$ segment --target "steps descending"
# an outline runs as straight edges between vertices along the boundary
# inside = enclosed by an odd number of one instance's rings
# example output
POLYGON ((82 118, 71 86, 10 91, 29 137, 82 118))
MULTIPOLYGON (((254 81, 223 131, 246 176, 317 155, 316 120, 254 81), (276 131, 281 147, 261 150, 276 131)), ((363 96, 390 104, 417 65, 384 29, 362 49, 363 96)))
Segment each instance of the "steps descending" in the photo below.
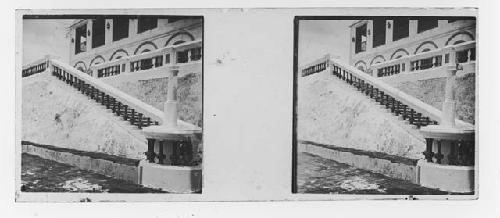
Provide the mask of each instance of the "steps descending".
POLYGON ((393 97, 373 86, 372 84, 368 83, 361 79, 356 77, 344 70, 337 66, 333 66, 333 71, 332 69, 331 74, 337 77, 337 78, 354 87, 360 92, 381 105, 381 107, 387 109, 387 112, 391 113, 396 116, 401 117, 401 119, 408 121, 408 124, 415 126, 418 128, 433 124, 433 125, 437 125, 439 121, 432 120, 427 116, 423 116, 422 113, 418 113, 412 108, 393 97))
POLYGON ((117 116, 122 117, 126 121, 140 129, 153 125, 158 125, 159 122, 150 118, 139 112, 135 109, 126 104, 122 103, 119 99, 113 97, 96 87, 92 85, 87 83, 79 78, 68 73, 62 69, 54 65, 53 67, 52 75, 63 81, 91 99, 100 104, 111 110, 111 112, 117 116))

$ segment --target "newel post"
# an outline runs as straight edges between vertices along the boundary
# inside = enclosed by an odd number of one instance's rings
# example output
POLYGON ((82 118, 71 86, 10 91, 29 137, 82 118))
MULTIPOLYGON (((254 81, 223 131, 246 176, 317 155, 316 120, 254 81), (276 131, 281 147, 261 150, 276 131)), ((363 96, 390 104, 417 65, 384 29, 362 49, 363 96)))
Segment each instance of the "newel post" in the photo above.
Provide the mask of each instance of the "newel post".
POLYGON ((156 163, 166 165, 186 166, 192 164, 193 152, 193 147, 191 139, 197 134, 201 134, 201 128, 194 125, 182 124, 178 122, 178 102, 177 98, 178 80, 179 67, 175 65, 168 67, 170 73, 168 84, 167 99, 164 105, 164 111, 161 125, 153 125, 142 129, 148 141, 148 150, 146 153, 146 157, 149 163, 156 163))
POLYGON ((456 63, 455 53, 453 50, 450 54, 450 64, 446 68, 447 73, 445 89, 445 93, 444 100, 442 108, 441 125, 448 126, 452 128, 455 127, 456 107, 455 93, 456 83, 456 76, 457 70, 461 70, 461 66, 456 63))
POLYGON ((425 159, 420 160, 417 165, 418 168, 416 177, 419 184, 426 187, 435 188, 445 191, 468 193, 475 191, 474 180, 475 132, 473 125, 462 123, 456 123, 456 104, 455 95, 457 71, 463 69, 456 63, 456 52, 452 49, 449 56, 449 63, 445 69, 447 72, 445 92, 445 97, 442 108, 441 119, 439 125, 429 125, 421 128, 420 132, 426 140, 425 152, 423 152, 425 159))
POLYGON ((171 77, 169 78, 168 82, 167 99, 165 103, 164 104, 164 124, 170 127, 175 128, 177 127, 178 113, 177 89, 178 85, 178 78, 177 76, 179 71, 179 67, 177 66, 172 66, 169 68, 171 77))

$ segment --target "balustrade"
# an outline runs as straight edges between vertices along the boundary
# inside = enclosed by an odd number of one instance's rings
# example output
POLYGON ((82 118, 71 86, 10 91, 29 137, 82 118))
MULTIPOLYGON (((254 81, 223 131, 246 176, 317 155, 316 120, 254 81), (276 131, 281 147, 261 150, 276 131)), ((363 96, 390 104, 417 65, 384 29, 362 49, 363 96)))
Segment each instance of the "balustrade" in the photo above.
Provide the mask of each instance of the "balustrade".
MULTIPOLYGON (((148 117, 126 104, 121 102, 120 100, 115 97, 108 94, 99 88, 93 85, 88 83, 84 80, 60 67, 56 65, 53 65, 52 75, 56 76, 59 79, 71 86, 75 88, 83 94, 87 96, 91 99, 111 110, 115 115, 122 117, 126 121, 140 129, 153 125, 158 125, 159 122, 148 117)), ((110 73, 109 71, 103 73, 110 73)))
POLYGON ((322 62, 312 66, 310 66, 302 70, 302 75, 303 77, 306 76, 319 72, 320 72, 326 69, 328 65, 328 63, 329 62, 326 61, 322 62))
POLYGON ((123 73, 136 72, 163 67, 166 65, 179 64, 187 64, 201 60, 202 56, 202 45, 201 41, 194 41, 162 48, 153 51, 127 57, 97 65, 91 67, 90 71, 97 71, 90 75, 95 75, 98 77, 105 77, 117 75, 123 73))
POLYGON ((48 59, 44 59, 41 63, 38 63, 32 64, 28 67, 22 69, 22 77, 27 77, 37 73, 40 73, 44 71, 48 68, 49 64, 48 59))
POLYGON ((177 109, 178 105, 177 98, 177 88, 178 80, 177 76, 179 67, 173 66, 170 69, 173 76, 169 78, 167 96, 167 100, 164 106, 164 123, 160 126, 154 126, 142 129, 148 141, 148 149, 145 153, 148 162, 153 163, 164 164, 178 166, 186 166, 197 165, 193 161, 193 150, 192 137, 196 134, 200 134, 201 130, 198 128, 194 128, 190 127, 186 128, 178 125, 178 114, 177 109), (157 140, 158 147, 158 152, 155 151, 155 144, 157 140))
POLYGON ((418 113, 413 109, 409 108, 409 106, 396 99, 396 98, 379 89, 375 87, 367 81, 357 76, 350 70, 343 69, 340 65, 333 63, 332 74, 342 80, 347 82, 355 87, 364 94, 373 99, 381 105, 385 106, 385 108, 390 110, 394 114, 397 116, 402 116, 403 120, 408 120, 409 124, 414 125, 418 128, 432 124, 437 124, 437 121, 433 120, 428 117, 422 115, 422 113, 418 113))
POLYGON ((459 44, 447 46, 443 48, 400 58, 371 66, 371 68, 375 70, 377 77, 382 77, 395 75, 404 72, 413 72, 441 67, 452 61, 458 63, 467 63, 475 61, 475 41, 472 41, 459 44), (452 52, 455 60, 449 60, 452 52))

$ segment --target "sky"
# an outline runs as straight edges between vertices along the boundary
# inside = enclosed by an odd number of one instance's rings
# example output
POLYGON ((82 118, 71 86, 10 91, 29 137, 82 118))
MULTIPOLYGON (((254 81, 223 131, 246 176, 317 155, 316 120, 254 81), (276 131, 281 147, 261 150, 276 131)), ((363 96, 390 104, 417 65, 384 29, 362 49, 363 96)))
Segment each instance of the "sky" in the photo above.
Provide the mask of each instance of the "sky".
POLYGON ((60 57, 62 61, 67 62, 69 61, 69 40, 67 34, 67 30, 74 20, 68 19, 25 19, 23 22, 23 66, 37 60, 49 54, 55 56, 60 57))
MULTIPOLYGON (((349 57, 349 25, 353 23, 353 20, 301 20, 299 24, 299 47, 298 62, 300 66, 322 57, 326 54, 329 53, 347 62, 349 57)), ((71 19, 27 19, 23 21, 23 65, 27 64, 39 59, 48 54, 59 57, 63 62, 69 62, 69 41, 67 34, 67 28, 75 21, 71 19)))
POLYGON ((298 42, 299 46, 298 55, 298 63, 300 67, 310 62, 322 57, 326 54, 329 53, 347 62, 349 58, 350 32, 349 26, 355 21, 353 20, 301 20, 299 23, 299 38, 298 42))

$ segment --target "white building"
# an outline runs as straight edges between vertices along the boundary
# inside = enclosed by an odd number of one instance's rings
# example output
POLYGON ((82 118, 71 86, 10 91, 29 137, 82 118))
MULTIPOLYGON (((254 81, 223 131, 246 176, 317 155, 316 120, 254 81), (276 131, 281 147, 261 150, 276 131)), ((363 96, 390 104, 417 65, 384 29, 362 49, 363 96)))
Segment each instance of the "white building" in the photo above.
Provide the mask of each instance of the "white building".
POLYGON ((95 77, 104 77, 121 73, 148 69, 174 63, 178 64, 201 61, 202 49, 201 45, 203 24, 202 18, 175 16, 105 16, 97 16, 93 19, 87 19, 79 20, 70 26, 70 48, 69 61, 72 66, 95 77), (131 58, 142 54, 144 58, 140 58, 135 62, 131 60, 111 66, 109 70, 105 68, 106 63, 116 62, 120 59, 131 58), (164 48, 172 48, 177 46, 179 48, 174 52, 164 48), (150 57, 146 53, 155 53, 156 50, 157 55, 150 57), (186 45, 181 50, 178 45, 186 45))
MULTIPOLYGON (((395 66, 391 69, 382 69, 376 65, 407 57, 414 56, 422 53, 440 49, 470 41, 475 41, 476 35, 476 24, 475 19, 463 20, 465 19, 441 20, 434 17, 415 19, 415 20, 403 17, 395 19, 381 18, 368 20, 359 20, 354 22, 350 27, 350 49, 349 64, 359 69, 375 76, 382 76, 393 75, 401 72, 426 69, 441 65, 448 62, 447 55, 432 57, 418 61, 410 62, 395 66), (394 72, 386 73, 387 70, 394 72)), ((459 63, 462 63, 475 60, 475 45, 474 48, 465 50, 461 53, 457 53, 457 59, 459 63)))

